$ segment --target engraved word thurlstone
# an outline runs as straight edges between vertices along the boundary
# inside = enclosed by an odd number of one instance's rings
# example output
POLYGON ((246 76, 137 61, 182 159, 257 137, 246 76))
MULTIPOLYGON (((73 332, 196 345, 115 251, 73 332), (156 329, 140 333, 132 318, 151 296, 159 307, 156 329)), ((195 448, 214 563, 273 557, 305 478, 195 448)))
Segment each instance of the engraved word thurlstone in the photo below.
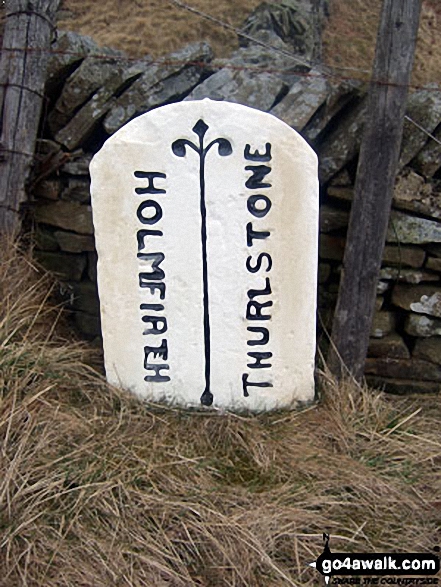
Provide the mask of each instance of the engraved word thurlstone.
POLYGON ((293 407, 314 398, 314 377, 318 212, 317 156, 298 133, 273 116, 242 105, 204 100, 166 105, 132 120, 106 141, 91 163, 93 217, 98 258, 98 278, 106 375, 109 382, 151 401, 162 401, 187 407, 206 405, 236 411, 259 411, 293 407))

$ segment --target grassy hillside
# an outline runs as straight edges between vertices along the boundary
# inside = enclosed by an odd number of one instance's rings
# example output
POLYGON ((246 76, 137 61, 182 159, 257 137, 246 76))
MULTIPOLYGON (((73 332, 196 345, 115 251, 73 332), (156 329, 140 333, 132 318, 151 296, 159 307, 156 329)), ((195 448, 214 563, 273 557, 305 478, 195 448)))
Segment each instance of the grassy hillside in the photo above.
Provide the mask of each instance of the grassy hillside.
MULTIPOLYGON (((227 57, 238 45, 236 34, 209 20, 173 4, 172 0, 104 0, 100 2, 93 0, 61 0, 58 23, 59 28, 80 32, 91 36, 100 44, 122 49, 133 57, 149 54, 156 57, 180 48, 186 43, 206 39, 210 41, 217 57, 227 57)), ((381 0, 329 0, 330 16, 326 23, 323 37, 324 63, 338 70, 346 77, 369 78, 375 45, 381 0)), ((441 2, 437 0, 422 0, 422 10, 413 77, 413 84, 441 83, 441 2)), ((263 0, 189 0, 186 4, 234 27, 239 27, 250 13, 263 0)), ((4 2, 0 7, 0 30, 3 24, 4 2)))
MULTIPOLYGON (((347 552, 428 552, 441 543, 441 443, 439 429, 441 406, 433 397, 392 397, 345 382, 337 386, 325 372, 319 376, 320 402, 302 413, 279 413, 250 417, 207 411, 192 412, 142 403, 108 385, 93 366, 99 361, 94 348, 73 340, 61 309, 53 306, 51 291, 59 286, 36 266, 29 252, 8 241, 0 245, 0 587, 278 587, 321 584, 317 572, 306 565, 322 553, 322 532, 330 532, 332 550, 347 552)), ((157 0, 109 0, 100 3, 89 0, 64 0, 60 26, 91 34, 101 43, 123 48, 134 54, 159 55, 197 38, 210 38, 221 56, 235 48, 235 36, 157 0)), ((332 15, 325 35, 326 61, 339 67, 368 68, 376 28, 377 0, 332 0, 332 15)), ((425 0, 420 49, 416 83, 441 80, 438 26, 441 8, 437 0, 425 0)), ((237 26, 257 2, 194 0, 190 3, 237 26)))
POLYGON ((281 413, 251 417, 211 412, 192 412, 142 404, 108 386, 90 366, 94 350, 69 340, 58 310, 49 305, 50 279, 35 268, 30 255, 2 242, 0 268, 0 391, 0 586, 5 587, 112 587, 275 587, 319 584, 319 575, 307 565, 322 552, 322 531, 331 532, 331 546, 335 551, 382 552, 428 551, 441 542, 441 444, 439 435, 440 407, 430 398, 395 398, 347 384, 336 386, 324 373, 321 378, 322 400, 304 413, 281 413))
MULTIPOLYGON (((371 71, 380 11, 382 0, 330 0, 331 14, 324 33, 325 62, 333 67, 354 68, 371 71)), ((412 79, 414 84, 423 85, 435 82, 441 85, 441 2, 437 0, 423 0, 420 20, 420 24, 412 79)), ((346 75, 351 75, 351 71, 347 71, 346 75)))
MULTIPOLYGON (((178 49, 185 43, 207 38, 212 44, 217 56, 228 56, 237 45, 237 35, 195 14, 178 7, 168 0, 106 0, 102 3, 91 0, 63 0, 59 21, 59 27, 78 31, 92 36, 101 44, 123 49, 135 56, 149 54, 156 56, 178 49)), ((381 0, 329 0, 330 14, 324 33, 324 62, 334 67, 367 70, 371 69, 381 4, 381 0)), ((413 79, 415 84, 424 84, 441 81, 441 2, 437 0, 423 0, 420 28, 413 79)), ((189 0, 186 4, 238 28, 251 11, 260 4, 262 0, 189 0)), ((344 71, 345 76, 365 77, 369 74, 344 71)))

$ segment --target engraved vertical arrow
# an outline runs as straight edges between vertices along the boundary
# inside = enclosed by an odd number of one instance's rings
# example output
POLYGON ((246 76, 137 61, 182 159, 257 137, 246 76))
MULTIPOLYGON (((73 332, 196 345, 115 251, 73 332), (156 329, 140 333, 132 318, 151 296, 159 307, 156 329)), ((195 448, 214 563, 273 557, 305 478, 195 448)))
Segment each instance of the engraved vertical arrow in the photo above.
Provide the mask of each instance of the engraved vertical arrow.
POLYGON ((186 139, 179 139, 173 142, 172 146, 172 150, 175 155, 179 157, 186 157, 186 146, 195 151, 199 156, 200 163, 199 168, 200 192, 201 231, 202 251, 203 275, 203 316, 204 338, 205 370, 205 388, 201 396, 200 400, 203 405, 210 406, 213 402, 213 394, 210 387, 211 347, 209 306, 208 275, 207 250, 207 231, 206 220, 207 214, 205 196, 205 162, 206 156, 209 151, 214 145, 218 145, 218 152, 220 156, 229 156, 232 152, 231 142, 223 138, 219 138, 212 141, 204 148, 204 138, 209 126, 200 118, 192 129, 197 136, 199 140, 197 145, 186 139))

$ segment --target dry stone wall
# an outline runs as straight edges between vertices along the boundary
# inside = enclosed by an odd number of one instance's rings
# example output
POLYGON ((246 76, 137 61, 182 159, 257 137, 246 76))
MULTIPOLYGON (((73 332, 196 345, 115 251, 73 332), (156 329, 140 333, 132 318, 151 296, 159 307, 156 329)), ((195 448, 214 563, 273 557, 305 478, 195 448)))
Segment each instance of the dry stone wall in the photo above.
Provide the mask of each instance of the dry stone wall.
MULTIPOLYGON (((46 90, 47 106, 37 147, 34 176, 31 186, 37 259, 60 277, 62 294, 71 308, 76 325, 84 335, 94 338, 100 335, 99 306, 96 287, 96 258, 89 190, 89 164, 93 155, 108 137, 130 120, 159 106, 183 100, 211 99, 235 102, 270 112, 301 133, 318 153, 321 188, 318 303, 322 333, 320 340, 324 346, 336 300, 366 103, 366 87, 360 82, 342 81, 300 65, 288 55, 292 49, 267 30, 262 38, 284 51, 278 52, 255 44, 242 47, 227 61, 215 60, 208 43, 196 43, 154 62, 148 56, 135 62, 115 50, 98 48, 91 39, 72 33, 60 33, 51 62, 46 90)), ((380 278, 377 288, 377 304, 365 373, 372 383, 384 385, 387 390, 398 393, 439 391, 441 384, 441 146, 407 119, 403 138, 398 176, 380 278)), ((434 86, 409 94, 407 115, 440 141, 441 137, 441 91, 434 86)))

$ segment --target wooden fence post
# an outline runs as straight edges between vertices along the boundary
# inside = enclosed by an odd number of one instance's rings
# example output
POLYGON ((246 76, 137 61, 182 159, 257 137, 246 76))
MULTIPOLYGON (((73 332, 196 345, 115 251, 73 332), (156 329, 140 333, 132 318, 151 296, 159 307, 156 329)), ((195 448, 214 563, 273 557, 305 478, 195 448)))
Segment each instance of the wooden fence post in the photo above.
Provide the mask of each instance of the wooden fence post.
POLYGON ((355 379, 360 380, 363 374, 374 310, 377 284, 388 223, 401 141, 407 94, 414 54, 420 14, 421 0, 384 0, 377 40, 372 80, 369 93, 367 117, 361 147, 339 291, 332 329, 332 342, 328 358, 328 365, 333 373, 339 377, 343 364, 355 379))
POLYGON ((6 21, 0 63, 0 102, 1 114, 0 125, 1 129, 0 140, 0 233, 17 234, 20 229, 19 205, 26 199, 25 187, 33 157, 42 106, 46 69, 54 27, 53 20, 60 0, 6 0, 6 21))

